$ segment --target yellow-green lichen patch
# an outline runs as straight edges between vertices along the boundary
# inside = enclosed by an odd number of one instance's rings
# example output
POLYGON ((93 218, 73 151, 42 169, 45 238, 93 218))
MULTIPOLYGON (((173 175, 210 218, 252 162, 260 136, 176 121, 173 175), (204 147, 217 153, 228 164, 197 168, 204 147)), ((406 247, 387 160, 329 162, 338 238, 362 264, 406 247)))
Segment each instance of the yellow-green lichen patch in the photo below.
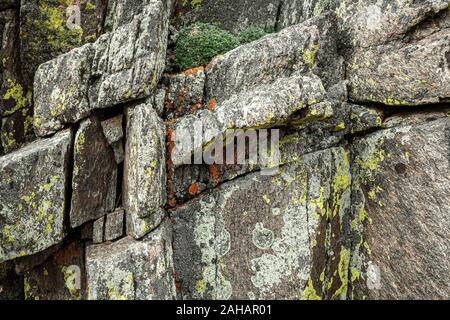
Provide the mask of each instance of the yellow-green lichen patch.
POLYGON ((28 107, 32 100, 32 93, 33 92, 29 91, 25 93, 22 85, 15 80, 11 79, 7 79, 7 89, 2 98, 5 101, 14 101, 14 106, 5 112, 5 115, 10 115, 23 108, 28 107))
POLYGON ((315 44, 313 44, 309 49, 303 50, 302 51, 303 58, 306 65, 310 68, 311 68, 314 66, 316 55, 318 50, 318 46, 315 44))
POLYGON ((347 249, 343 248, 340 253, 340 259, 338 265, 338 273, 341 284, 341 285, 335 292, 332 297, 334 299, 345 299, 347 294, 348 286, 348 278, 350 258, 350 249, 347 249))
POLYGON ((318 295, 314 287, 311 279, 309 279, 306 287, 303 292, 303 300, 322 300, 322 297, 318 295))

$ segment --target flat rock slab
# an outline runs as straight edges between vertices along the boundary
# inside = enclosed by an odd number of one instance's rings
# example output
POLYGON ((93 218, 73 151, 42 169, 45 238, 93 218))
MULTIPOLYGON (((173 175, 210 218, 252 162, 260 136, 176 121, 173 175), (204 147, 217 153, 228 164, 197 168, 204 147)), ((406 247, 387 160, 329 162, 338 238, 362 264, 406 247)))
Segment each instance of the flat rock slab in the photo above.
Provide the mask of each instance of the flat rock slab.
MULTIPOLYGON (((396 42, 366 49, 357 49, 349 61, 347 70, 350 83, 349 99, 358 103, 368 103, 372 102, 395 106, 423 105, 440 103, 450 99, 450 62, 448 54, 450 50, 450 28, 444 28, 435 30, 430 29, 431 35, 423 38, 419 38, 409 43, 396 42)), ((450 13, 446 18, 450 22, 450 13)))
POLYGON ((95 109, 111 107, 118 104, 146 97, 151 95, 159 81, 165 65, 169 17, 171 6, 171 1, 161 0, 153 0, 141 4, 139 14, 135 15, 132 20, 101 36, 96 42, 73 50, 40 66, 36 73, 35 82, 35 130, 38 136, 48 135, 60 129, 64 124, 77 122, 87 116, 95 109))
POLYGON ((116 201, 117 177, 117 166, 113 150, 109 145, 105 137, 99 120, 94 117, 90 117, 82 122, 75 136, 74 151, 74 160, 72 186, 72 196, 70 218, 71 227, 75 228, 86 222, 93 220, 114 210, 116 201))
POLYGON ((123 199, 127 217, 127 234, 139 239, 158 226, 164 214, 162 207, 166 204, 165 133, 165 128, 163 123, 153 108, 152 104, 142 104, 135 107, 127 109, 127 137, 125 149, 124 175, 125 179, 124 182, 123 199))
POLYGON ((2 227, 0 235, 0 262, 39 252, 62 241, 65 235, 64 224, 65 220, 67 187, 72 135, 71 131, 66 130, 48 139, 39 140, 17 151, 0 158, 0 223, 2 227))
POLYGON ((248 91, 263 84, 271 83, 280 78, 296 75, 309 75, 310 71, 321 77, 324 82, 336 83, 341 76, 341 62, 336 50, 336 17, 330 14, 304 23, 287 28, 277 33, 268 35, 256 41, 239 47, 221 56, 216 57, 207 68, 206 77, 206 97, 207 101, 214 99, 219 103, 230 98, 232 95, 248 91))
POLYGON ((265 176, 255 173, 224 184, 211 192, 195 199, 173 212, 171 216, 174 222, 174 263, 180 290, 179 299, 298 299, 345 298, 347 290, 347 271, 350 249, 349 245, 342 240, 345 232, 344 221, 348 218, 350 207, 350 186, 351 180, 347 153, 340 147, 302 156, 298 164, 282 167, 275 176, 265 176))
POLYGON ((354 179, 353 188, 353 220, 351 224, 357 235, 353 251, 351 274, 353 282, 353 299, 447 299, 450 293, 450 265, 448 257, 450 250, 450 221, 448 217, 450 210, 450 167, 449 158, 450 118, 446 117, 431 122, 402 126, 380 131, 358 140, 353 146, 355 159, 352 170, 354 179))
POLYGON ((378 45, 402 38, 408 31, 441 10, 447 10, 450 0, 399 1, 381 0, 364 0, 360 1, 346 0, 341 0, 336 7, 336 13, 340 19, 340 25, 346 37, 344 40, 348 46, 357 47, 369 47, 378 45))
POLYGON ((175 298, 175 284, 173 276, 173 271, 170 224, 164 223, 156 230, 140 241, 135 240, 131 237, 127 237, 116 242, 97 245, 87 246, 86 263, 88 298, 92 300, 166 300, 175 298))

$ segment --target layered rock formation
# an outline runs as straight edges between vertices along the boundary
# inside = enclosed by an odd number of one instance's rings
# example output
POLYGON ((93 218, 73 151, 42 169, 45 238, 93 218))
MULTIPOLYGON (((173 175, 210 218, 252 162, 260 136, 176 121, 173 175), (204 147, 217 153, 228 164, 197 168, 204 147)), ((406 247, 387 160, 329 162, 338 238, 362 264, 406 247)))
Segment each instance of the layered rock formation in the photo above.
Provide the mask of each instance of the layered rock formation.
MULTIPOLYGON (((0 0, 0 91, 0 299, 448 299, 450 295, 450 71, 450 0, 397 1, 377 0, 350 1, 270 0, 247 1, 121 0, 68 1, 0 0), (212 23, 235 37, 248 31, 267 35, 212 58, 211 63, 188 70, 178 70, 175 47, 182 28, 199 22, 212 23), (223 148, 238 145, 253 133, 279 143, 266 146, 259 162, 244 153, 244 163, 234 151, 226 162, 220 162, 223 148), (244 137, 230 135, 230 130, 244 133, 244 137)), ((206 39, 205 53, 212 42, 221 39, 206 39)))

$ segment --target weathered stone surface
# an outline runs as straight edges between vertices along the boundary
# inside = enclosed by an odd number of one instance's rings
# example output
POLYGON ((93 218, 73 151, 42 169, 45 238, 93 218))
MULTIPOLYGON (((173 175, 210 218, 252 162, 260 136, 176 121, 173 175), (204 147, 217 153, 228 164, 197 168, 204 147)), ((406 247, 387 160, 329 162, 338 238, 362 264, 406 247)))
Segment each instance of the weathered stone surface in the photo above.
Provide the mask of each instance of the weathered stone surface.
POLYGON ((113 149, 116 161, 116 163, 120 164, 124 160, 123 135, 123 122, 122 124, 123 115, 121 114, 117 116, 103 121, 101 123, 103 130, 103 132, 109 144, 113 149))
POLYGON ((32 255, 20 257, 14 259, 15 269, 16 273, 20 274, 24 274, 25 272, 29 271, 45 262, 45 261, 55 253, 62 247, 62 242, 52 246, 44 250, 39 252, 32 255))
POLYGON ((174 25, 179 28, 184 25, 188 25, 197 21, 210 23, 237 34, 253 26, 263 27, 271 30, 276 29, 278 9, 282 1, 278 0, 213 0, 191 1, 176 0, 175 11, 173 21, 174 25))
POLYGON ((3 10, 1 11, 8 9, 15 8, 19 5, 19 1, 17 0, 0 0, 0 10, 3 10))
POLYGON ((171 213, 174 224, 174 260, 177 277, 181 290, 180 297, 187 299, 296 299, 345 298, 347 290, 347 271, 350 248, 343 240, 346 229, 346 221, 350 208, 350 186, 351 180, 347 153, 340 147, 302 156, 298 164, 284 167, 274 176, 262 176, 256 173, 222 185, 210 193, 193 201, 171 213))
POLYGON ((394 106, 417 105, 439 103, 450 99, 450 63, 448 55, 450 51, 450 28, 445 28, 425 38, 405 44, 401 42, 397 42, 367 49, 357 49, 350 60, 347 70, 350 83, 349 98, 355 102, 376 102, 394 106))
POLYGON ((140 238, 159 225, 164 214, 162 208, 166 202, 166 183, 165 160, 165 131, 163 122, 157 115, 151 104, 142 104, 135 107, 131 107, 127 109, 127 127, 126 132, 127 139, 125 149, 123 202, 127 217, 127 234, 136 238, 140 238))
POLYGON ((0 158, 0 223, 1 227, 0 240, 0 262, 39 252, 61 241, 65 235, 64 224, 68 172, 72 134, 70 130, 66 130, 49 139, 43 139, 29 145, 20 150, 0 158))
POLYGON ((313 17, 319 16, 325 12, 329 10, 335 9, 340 1, 328 0, 291 0, 287 1, 281 1, 281 5, 279 11, 279 16, 277 25, 278 29, 280 29, 303 22, 313 17))
MULTIPOLYGON (((170 77, 169 82, 170 80, 166 101, 166 111, 168 114, 168 118, 182 116, 188 113, 204 107, 204 103, 203 99, 205 86, 205 75, 204 68, 200 67, 186 71, 182 73, 170 77)), ((211 103, 211 109, 213 106, 211 103)))
POLYGON ((215 99, 218 103, 228 99, 233 95, 241 92, 245 92, 257 86, 273 82, 278 78, 290 76, 296 74, 308 74, 311 70, 322 78, 326 85, 336 83, 342 78, 341 61, 336 51, 336 23, 334 15, 327 15, 286 29, 278 33, 269 35, 259 40, 240 47, 222 56, 216 57, 207 68, 206 95, 208 101, 215 99))
POLYGON ((381 127, 383 120, 381 112, 376 109, 363 106, 355 105, 351 104, 350 107, 350 111, 351 131, 350 129, 351 134, 364 132, 373 129, 381 127))
POLYGON ((35 131, 38 136, 43 136, 54 132, 62 128, 65 123, 70 123, 75 122, 89 115, 91 110, 86 93, 89 86, 91 67, 94 52, 92 43, 79 48, 77 48, 48 62, 41 65, 37 71, 35 76, 34 97, 35 106, 34 111, 34 121, 35 131))
POLYGON ((212 111, 206 109, 179 119, 173 124, 171 138, 175 142, 171 160, 175 167, 185 163, 193 153, 197 153, 206 145, 218 136, 225 134, 227 129, 269 128, 274 126, 288 123, 299 110, 318 104, 326 104, 325 97, 325 90, 318 76, 298 76, 280 79, 271 84, 260 85, 253 90, 234 95, 227 100, 216 105, 212 111), (195 134, 204 139, 193 138, 195 134))
POLYGON ((129 23, 119 27, 112 32, 102 35, 95 43, 83 46, 40 66, 36 76, 35 101, 36 105, 35 116, 36 131, 39 136, 49 134, 61 128, 64 123, 73 123, 87 116, 92 110, 107 107, 148 96, 153 92, 160 78, 164 68, 168 33, 168 24, 171 0, 150 0, 129 23))
POLYGON ((32 86, 35 72, 39 65, 88 42, 92 42, 100 35, 104 13, 104 0, 82 0, 78 1, 56 0, 39 1, 35 0, 23 0, 20 5, 21 17, 20 30, 21 28, 21 46, 20 44, 23 76, 26 84, 32 86), (76 13, 75 9, 80 11, 80 24, 76 27, 76 20, 69 18, 76 13), (72 22, 73 27, 69 28, 67 22, 72 22))
POLYGON ((99 120, 93 116, 82 122, 75 136, 74 159, 72 186, 72 196, 70 218, 70 223, 73 228, 77 227, 88 221, 93 220, 115 209, 117 182, 117 165, 115 161, 114 153, 103 134, 103 131, 99 120))
POLYGON ((347 39, 345 41, 348 46, 355 46, 368 47, 388 42, 400 38, 412 28, 441 10, 446 10, 450 4, 449 0, 398 1, 382 0, 365 0, 361 1, 347 0, 340 0, 335 12, 340 19, 340 25, 347 39))
POLYGON ((85 287, 86 281, 84 271, 84 243, 76 241, 65 246, 44 263, 25 273, 24 278, 25 299, 32 300, 78 300, 85 299, 86 288, 85 287))
POLYGON ((131 237, 127 237, 116 242, 89 246, 87 248, 86 263, 88 298, 92 300, 150 300, 155 299, 162 300, 173 299, 175 295, 175 284, 173 276, 173 269, 170 225, 164 222, 159 228, 140 241, 136 241, 131 237))
POLYGON ((23 291, 23 278, 15 273, 14 268, 14 262, 6 262, 0 264, 0 300, 18 300, 23 299, 24 294, 23 291))
POLYGON ((109 214, 106 217, 105 228, 105 241, 111 241, 116 239, 122 236, 123 235, 124 227, 124 209, 119 208, 121 209, 116 209, 113 213, 109 214))
POLYGON ((92 238, 93 243, 98 244, 103 242, 104 240, 105 219, 105 216, 103 216, 101 217, 95 221, 93 225, 92 238))
POLYGON ((450 266, 448 257, 449 247, 450 222, 448 218, 450 199, 449 139, 450 135, 450 118, 446 117, 435 121, 409 126, 402 126, 380 131, 358 140, 353 147, 355 160, 352 168, 354 180, 353 187, 353 219, 351 224, 356 234, 354 241, 351 269, 352 281, 352 297, 358 299, 447 299, 450 293, 450 266))
POLYGON ((10 115, 23 108, 29 107, 31 97, 23 84, 20 72, 19 33, 19 15, 17 10, 13 9, 0 12, 0 57, 1 61, 0 66, 0 115, 10 115))

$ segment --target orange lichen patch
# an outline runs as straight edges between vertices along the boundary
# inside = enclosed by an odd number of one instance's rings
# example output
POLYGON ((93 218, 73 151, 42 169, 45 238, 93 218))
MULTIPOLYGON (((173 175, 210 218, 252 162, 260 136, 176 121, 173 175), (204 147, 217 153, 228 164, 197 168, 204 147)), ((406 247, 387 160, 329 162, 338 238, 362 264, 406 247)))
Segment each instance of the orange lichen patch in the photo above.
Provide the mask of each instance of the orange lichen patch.
POLYGON ((202 103, 200 102, 192 105, 191 104, 190 111, 191 112, 193 112, 202 108, 202 103))
POLYGON ((210 175, 216 184, 218 184, 220 181, 220 176, 218 168, 216 164, 213 164, 209 166, 209 171, 210 175))
POLYGON ((188 189, 188 193, 192 196, 194 196, 198 194, 199 192, 199 187, 197 183, 193 183, 193 185, 192 183, 188 189))
POLYGON ((215 98, 211 99, 211 100, 208 105, 208 109, 211 111, 213 111, 215 106, 216 106, 217 102, 218 101, 215 98))
POLYGON ((197 74, 200 71, 204 71, 204 67, 202 66, 198 67, 196 67, 182 72, 182 74, 187 75, 185 76, 193 75, 193 76, 197 74))

